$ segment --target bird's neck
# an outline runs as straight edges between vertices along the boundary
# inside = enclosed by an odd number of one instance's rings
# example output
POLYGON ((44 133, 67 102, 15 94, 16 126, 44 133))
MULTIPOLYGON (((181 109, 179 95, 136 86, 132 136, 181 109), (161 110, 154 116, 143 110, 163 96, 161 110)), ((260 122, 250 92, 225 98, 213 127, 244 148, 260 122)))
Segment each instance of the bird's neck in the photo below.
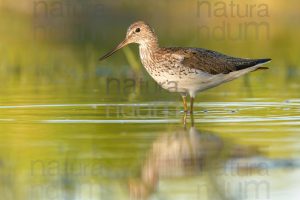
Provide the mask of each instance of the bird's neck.
POLYGON ((143 62, 144 67, 146 67, 147 69, 147 67, 150 63, 154 62, 155 58, 156 49, 160 48, 158 46, 142 45, 142 43, 139 47, 139 51, 142 64, 143 62))
POLYGON ((156 53, 159 48, 159 46, 158 41, 156 37, 152 37, 154 38, 150 38, 139 45, 139 50, 141 59, 143 63, 143 64, 148 61, 151 60, 153 61, 155 56, 155 51, 156 53))
POLYGON ((144 39, 142 43, 139 44, 140 48, 146 49, 146 48, 151 50, 155 50, 155 49, 159 48, 158 40, 156 36, 154 34, 153 36, 146 39, 144 39))

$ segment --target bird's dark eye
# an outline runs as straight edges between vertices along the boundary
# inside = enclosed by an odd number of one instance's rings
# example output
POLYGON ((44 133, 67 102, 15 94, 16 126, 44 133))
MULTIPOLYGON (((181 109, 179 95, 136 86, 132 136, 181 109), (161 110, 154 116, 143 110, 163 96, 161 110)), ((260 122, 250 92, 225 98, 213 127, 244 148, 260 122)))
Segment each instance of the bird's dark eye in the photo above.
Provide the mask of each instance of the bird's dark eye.
POLYGON ((140 28, 138 28, 134 31, 136 32, 140 32, 140 28))

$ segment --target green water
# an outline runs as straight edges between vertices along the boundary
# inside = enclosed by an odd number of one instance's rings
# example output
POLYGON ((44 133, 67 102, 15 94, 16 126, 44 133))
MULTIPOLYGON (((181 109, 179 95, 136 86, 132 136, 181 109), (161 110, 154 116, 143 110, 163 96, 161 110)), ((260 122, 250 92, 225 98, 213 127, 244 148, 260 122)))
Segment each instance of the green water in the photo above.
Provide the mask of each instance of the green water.
MULTIPOLYGON (((106 91, 100 91, 95 87, 83 86, 76 88, 71 86, 64 88, 31 86, 17 95, 12 88, 0 89, 2 93, 10 94, 11 100, 6 96, 2 96, 0 110, 1 144, 0 148, 1 188, 2 199, 130 199, 130 197, 150 197, 156 199, 215 199, 255 199, 256 195, 263 199, 282 199, 286 193, 297 195, 299 172, 299 144, 300 98, 297 93, 298 82, 292 82, 281 98, 279 94, 266 95, 265 88, 242 86, 234 91, 229 91, 233 85, 242 84, 243 80, 237 81, 199 95, 194 116, 194 129, 188 115, 186 129, 183 124, 183 116, 180 98, 176 96, 169 96, 154 100, 142 100, 148 97, 138 97, 134 100, 122 100, 114 94, 106 95, 106 91), (294 96, 290 100, 284 96, 294 96)), ((255 79, 256 75, 252 73, 251 78, 255 79)))
MULTIPOLYGON (((59 15, 48 12, 54 4, 46 3, 37 8, 32 4, 3 2, 0 6, 0 131, 0 199, 11 200, 111 200, 136 199, 179 200, 222 199, 239 200, 248 199, 297 200, 299 195, 300 165, 300 93, 299 24, 298 2, 284 3, 266 0, 270 15, 264 17, 254 16, 244 18, 232 17, 209 17, 197 14, 197 1, 173 1, 163 0, 156 4, 151 1, 116 1, 101 1, 101 16, 89 15, 84 12, 80 15, 59 15), (160 89, 144 70, 139 61, 137 48, 132 45, 102 63, 97 59, 123 39, 128 25, 138 19, 144 19, 154 26, 162 46, 194 46, 212 49, 231 55, 255 58, 271 57, 272 62, 265 65, 271 69, 258 71, 226 84, 199 94, 196 99, 193 120, 188 115, 185 121, 180 96, 160 89), (236 40, 227 37, 223 40, 197 32, 200 25, 219 26, 224 21, 234 27, 245 22, 267 21, 271 34, 266 38, 263 30, 259 38, 240 38, 236 40), (47 32, 48 28, 55 32, 47 32)), ((89 6, 95 7, 96 1, 87 1, 89 6)), ((76 9, 86 11, 86 7, 80 7, 76 9)), ((72 5, 77 5, 78 1, 74 1, 72 5)))

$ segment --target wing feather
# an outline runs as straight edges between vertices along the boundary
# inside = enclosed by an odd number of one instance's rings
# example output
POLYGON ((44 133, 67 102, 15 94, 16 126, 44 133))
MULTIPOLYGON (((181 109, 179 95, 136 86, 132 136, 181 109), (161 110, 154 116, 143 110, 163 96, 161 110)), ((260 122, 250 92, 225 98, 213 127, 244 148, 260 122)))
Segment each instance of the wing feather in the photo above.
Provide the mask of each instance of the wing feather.
POLYGON ((181 58, 181 64, 187 67, 200 70, 207 73, 212 74, 227 74, 231 72, 240 70, 260 64, 270 61, 272 59, 252 59, 238 58, 229 56, 210 50, 198 48, 167 48, 181 58))

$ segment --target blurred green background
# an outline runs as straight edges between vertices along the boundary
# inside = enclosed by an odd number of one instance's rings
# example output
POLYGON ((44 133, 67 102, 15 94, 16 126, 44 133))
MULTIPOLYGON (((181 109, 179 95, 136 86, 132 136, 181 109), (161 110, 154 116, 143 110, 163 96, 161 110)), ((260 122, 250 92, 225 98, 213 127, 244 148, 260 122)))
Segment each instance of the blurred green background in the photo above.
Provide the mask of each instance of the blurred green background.
MULTIPOLYGON (((0 74, 2 82, 1 87, 11 87, 19 92, 25 92, 27 87, 33 85, 37 88, 53 86, 57 90, 64 88, 75 91, 81 87, 93 87, 104 91, 105 78, 110 77, 120 78, 125 77, 132 78, 141 77, 148 80, 148 76, 141 66, 136 45, 132 45, 102 63, 98 62, 98 58, 117 44, 125 37, 127 27, 134 21, 143 20, 149 23, 155 30, 158 35, 161 46, 186 46, 208 48, 230 55, 253 58, 269 57, 273 59, 268 72, 257 73, 256 76, 262 78, 262 87, 269 85, 281 95, 288 81, 298 78, 299 48, 298 36, 300 31, 298 5, 297 1, 293 0, 288 3, 268 0, 262 1, 202 1, 193 0, 189 1, 165 0, 154 3, 150 1, 134 1, 118 0, 113 2, 104 0, 72 1, 56 1, 52 0, 24 2, 2 0, 1 5, 0 60, 0 74), (276 77, 276 82, 272 81, 276 77)), ((232 88, 239 84, 230 84, 232 88)))

